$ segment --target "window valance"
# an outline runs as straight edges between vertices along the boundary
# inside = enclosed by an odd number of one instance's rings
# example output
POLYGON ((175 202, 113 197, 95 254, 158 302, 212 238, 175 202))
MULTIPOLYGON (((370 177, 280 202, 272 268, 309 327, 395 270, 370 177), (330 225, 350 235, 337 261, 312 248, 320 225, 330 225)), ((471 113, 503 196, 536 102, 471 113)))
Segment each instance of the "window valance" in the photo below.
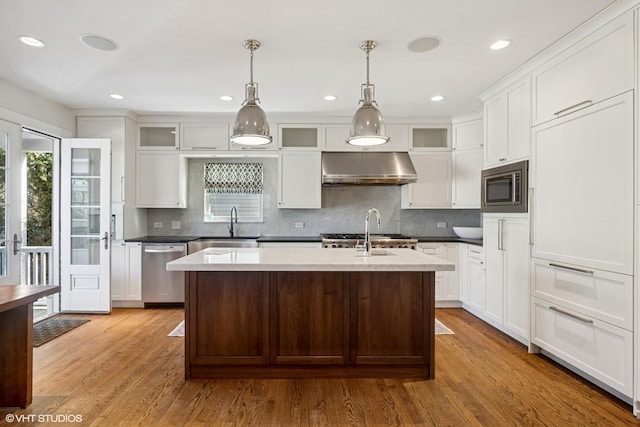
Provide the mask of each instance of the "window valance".
POLYGON ((230 193, 243 194, 262 194, 263 190, 263 164, 259 163, 206 163, 204 170, 204 182, 205 192, 209 193, 226 194, 230 193))

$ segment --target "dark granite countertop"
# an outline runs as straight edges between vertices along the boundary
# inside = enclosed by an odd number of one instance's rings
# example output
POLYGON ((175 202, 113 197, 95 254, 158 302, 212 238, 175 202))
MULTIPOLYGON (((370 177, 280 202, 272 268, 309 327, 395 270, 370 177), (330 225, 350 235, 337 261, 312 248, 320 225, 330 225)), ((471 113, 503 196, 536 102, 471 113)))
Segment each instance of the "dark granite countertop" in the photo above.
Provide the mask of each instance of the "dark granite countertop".
MULTIPOLYGON (((155 243, 185 243, 200 239, 213 239, 220 240, 233 239, 229 236, 142 236, 144 237, 131 238, 124 240, 128 242, 155 243)), ((313 236, 261 236, 257 237, 253 236, 236 236, 235 239, 254 239, 258 242, 321 242, 322 238, 318 235, 313 236)), ((484 240, 480 239, 465 239, 455 236, 411 236, 416 238, 420 242, 452 242, 465 243, 482 246, 484 240)))
POLYGON ((197 240, 200 236, 144 236, 140 237, 125 239, 125 242, 155 243, 186 243, 190 241, 197 240))
POLYGON ((222 240, 235 239, 244 239, 255 240, 258 242, 321 242, 322 238, 318 235, 314 236, 242 236, 231 237, 227 235, 223 236, 146 236, 126 239, 125 242, 158 243, 185 243, 200 239, 222 240))
POLYGON ((457 236, 419 236, 415 238, 420 242, 451 242, 464 243, 476 245, 481 246, 483 245, 483 239, 469 239, 461 238, 457 236))
POLYGON ((257 239, 258 243, 263 242, 321 242, 322 238, 318 235, 314 236, 262 236, 257 239))

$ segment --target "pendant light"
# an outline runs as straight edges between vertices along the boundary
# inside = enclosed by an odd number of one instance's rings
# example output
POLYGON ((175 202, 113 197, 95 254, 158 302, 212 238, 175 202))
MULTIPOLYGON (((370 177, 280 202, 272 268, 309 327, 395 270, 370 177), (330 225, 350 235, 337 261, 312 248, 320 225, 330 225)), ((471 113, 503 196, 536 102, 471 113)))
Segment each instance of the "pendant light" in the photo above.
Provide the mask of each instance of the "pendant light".
POLYGON ((258 83, 253 81, 253 52, 261 46, 260 42, 256 40, 250 39, 244 41, 244 47, 250 51, 250 82, 245 85, 245 99, 240 110, 237 114, 231 138, 232 143, 240 145, 255 146, 268 144, 272 141, 266 116, 264 112, 257 103, 259 103, 258 90, 258 83))
POLYGON ((366 53, 366 83, 361 85, 361 98, 359 102, 363 105, 357 110, 353 117, 350 127, 350 132, 349 136, 346 140, 347 143, 358 146, 371 146, 380 145, 388 142, 389 138, 385 136, 385 127, 382 115, 377 107, 375 99, 375 86, 369 82, 369 54, 376 46, 375 41, 369 40, 365 40, 360 44, 360 48, 366 53))

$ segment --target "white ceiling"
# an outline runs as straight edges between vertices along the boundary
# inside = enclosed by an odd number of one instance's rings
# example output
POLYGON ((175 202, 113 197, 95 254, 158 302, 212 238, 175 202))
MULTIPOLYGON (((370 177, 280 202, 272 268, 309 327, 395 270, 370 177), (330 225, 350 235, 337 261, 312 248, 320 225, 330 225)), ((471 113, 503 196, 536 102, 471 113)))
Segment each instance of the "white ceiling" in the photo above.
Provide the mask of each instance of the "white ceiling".
POLYGON ((76 109, 125 109, 140 113, 188 113, 237 112, 244 97, 244 86, 249 80, 249 53, 241 43, 248 38, 258 39, 263 45, 254 55, 254 78, 260 85, 261 104, 266 113, 310 113, 318 115, 351 115, 355 111, 365 77, 365 55, 359 48, 360 41, 373 38, 379 45, 371 54, 371 82, 375 84, 377 100, 384 117, 440 117, 477 112, 482 109, 477 94, 616 0, 328 0, 312 2, 300 0, 251 0, 237 1, 181 0, 0 0, 0 78, 76 109), (79 39, 83 33, 99 34, 117 42, 121 49, 107 53, 87 47, 79 39), (413 53, 406 48, 410 41, 425 35, 437 35, 443 42, 437 49, 424 53, 413 53), (30 48, 18 42, 17 35, 31 35, 47 43, 43 49, 30 48), (500 51, 491 51, 488 46, 497 39, 511 39, 513 45, 500 51), (447 97, 437 104, 428 99, 436 93, 447 97), (113 92, 127 97, 119 102, 108 97, 113 92), (339 98, 331 103, 322 98, 329 93, 339 98), (233 102, 220 101, 220 95, 233 95, 233 102))

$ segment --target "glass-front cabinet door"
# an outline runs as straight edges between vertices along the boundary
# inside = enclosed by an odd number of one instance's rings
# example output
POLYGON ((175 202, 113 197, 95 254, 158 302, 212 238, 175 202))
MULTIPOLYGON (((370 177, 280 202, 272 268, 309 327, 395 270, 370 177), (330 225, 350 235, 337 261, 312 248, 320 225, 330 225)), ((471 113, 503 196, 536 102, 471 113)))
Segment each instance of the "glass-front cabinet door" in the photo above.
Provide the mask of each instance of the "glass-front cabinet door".
POLYGON ((61 311, 109 312, 111 307, 110 300, 110 254, 109 250, 110 238, 110 139, 64 139, 62 143, 61 194, 61 311))

